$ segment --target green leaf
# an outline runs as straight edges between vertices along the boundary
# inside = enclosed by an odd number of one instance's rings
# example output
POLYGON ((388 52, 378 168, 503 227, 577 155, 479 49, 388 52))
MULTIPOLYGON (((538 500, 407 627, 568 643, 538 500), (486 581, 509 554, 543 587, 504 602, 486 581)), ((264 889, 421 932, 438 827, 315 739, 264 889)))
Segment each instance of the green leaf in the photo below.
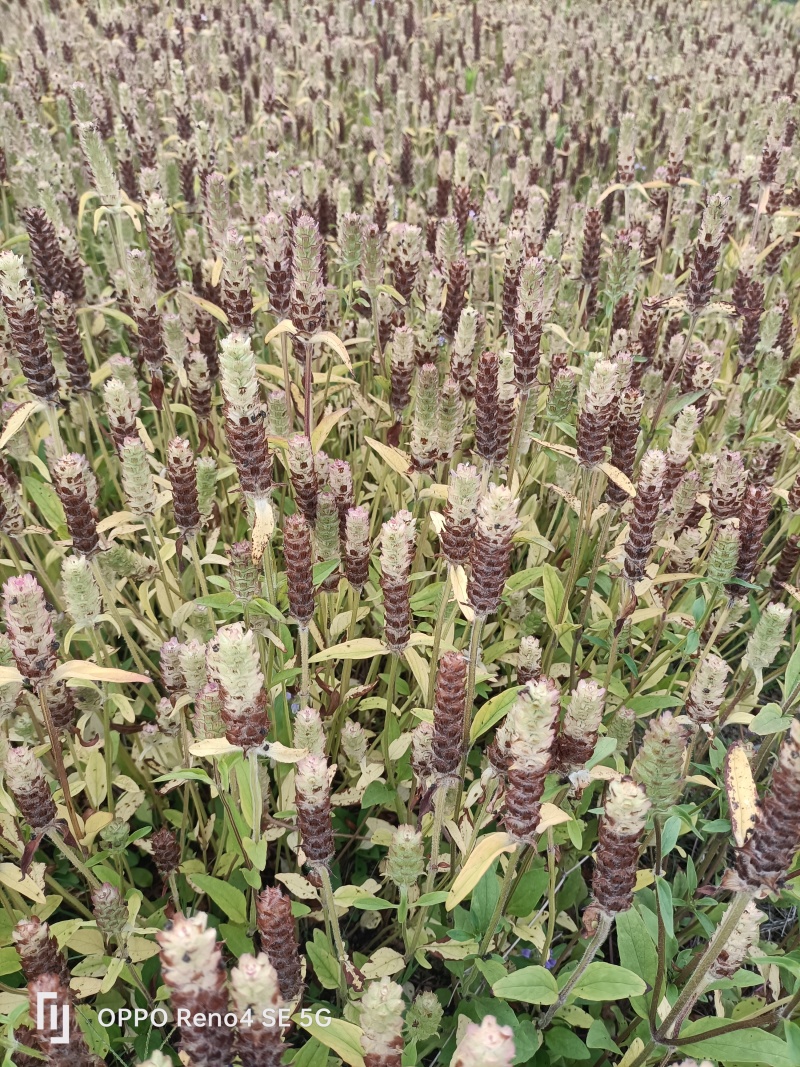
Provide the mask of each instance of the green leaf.
POLYGON ((569 1062, 590 1059, 590 1054, 585 1043, 575 1034, 570 1030, 561 1026, 557 1026, 545 1033, 545 1044, 547 1048, 553 1055, 561 1057, 569 1062))
POLYGON ((517 1001, 525 1003, 550 1005, 558 1000, 558 988, 554 976, 542 966, 530 966, 517 971, 495 982, 492 988, 494 995, 510 1001, 517 1001))
POLYGON ((0 950, 0 976, 11 974, 21 970, 21 963, 19 955, 15 947, 5 947, 0 950))
POLYGON ((320 585, 327 578, 341 565, 339 560, 334 559, 318 563, 313 566, 313 583, 315 587, 320 585))
POLYGON ((446 900, 449 895, 447 891, 437 891, 424 894, 414 903, 414 907, 429 906, 442 903, 446 900))
POLYGON ((657 968, 657 949, 640 914, 636 905, 628 910, 619 914, 616 919, 616 932, 620 963, 625 968, 642 977, 651 986, 655 979, 657 968))
POLYGON ((206 874, 192 874, 187 877, 191 885, 198 891, 206 894, 232 922, 244 925, 247 923, 247 908, 246 899, 242 891, 225 881, 206 874))
POLYGON ((364 1067, 363 1053, 361 1043, 362 1031, 360 1027, 341 1019, 331 1018, 323 1024, 317 1023, 315 1019, 308 1023, 303 1022, 301 1013, 293 1017, 294 1021, 300 1025, 304 1030, 330 1049, 350 1067, 364 1067))
POLYGON ((677 816, 671 816, 665 821, 662 833, 662 858, 666 857, 672 850, 677 842, 682 826, 682 820, 677 816))
POLYGON ((558 625, 558 617, 564 597, 564 589, 558 572, 551 564, 544 564, 542 570, 543 585, 545 600, 545 608, 547 620, 550 626, 554 628, 558 625))
MULTIPOLYGON (((776 1036, 756 1028, 735 1031, 698 1041, 685 1046, 685 1053, 696 1059, 709 1058, 724 1065, 754 1064, 759 1065, 768 1064, 772 1067, 797 1067, 797 1062, 786 1043, 776 1036)), ((681 1039, 719 1028, 721 1019, 703 1019, 690 1024, 681 1031, 681 1039)))
POLYGON ((761 735, 768 735, 788 729, 792 722, 792 716, 786 716, 782 714, 782 710, 779 704, 774 702, 764 705, 749 725, 749 729, 754 733, 761 735))
POLYGON ((784 698, 788 697, 800 680, 800 644, 792 654, 787 664, 785 672, 784 698))
POLYGON ((306 942, 306 953, 312 964, 317 979, 325 989, 337 989, 339 985, 340 966, 336 958, 333 954, 329 942, 321 930, 315 930, 313 941, 306 942))
POLYGON ((397 908, 397 905, 393 903, 374 896, 367 895, 356 897, 352 906, 361 910, 370 911, 389 910, 397 908))
POLYGON ((586 1038, 586 1044, 588 1048, 593 1048, 602 1049, 616 1053, 620 1053, 620 1049, 608 1032, 606 1025, 602 1019, 595 1019, 588 1032, 586 1038))
POLYGON ((60 501, 53 486, 31 476, 23 476, 22 481, 28 493, 45 522, 54 531, 66 531, 66 518, 60 501))
POLYGON ((572 990, 572 995, 578 999, 601 1002, 623 999, 642 995, 646 990, 646 982, 631 970, 618 966, 602 962, 594 962, 589 965, 572 990))
POLYGON ((470 738, 473 742, 503 718, 514 702, 519 692, 521 687, 512 687, 486 701, 477 712, 473 720, 470 731, 470 738))

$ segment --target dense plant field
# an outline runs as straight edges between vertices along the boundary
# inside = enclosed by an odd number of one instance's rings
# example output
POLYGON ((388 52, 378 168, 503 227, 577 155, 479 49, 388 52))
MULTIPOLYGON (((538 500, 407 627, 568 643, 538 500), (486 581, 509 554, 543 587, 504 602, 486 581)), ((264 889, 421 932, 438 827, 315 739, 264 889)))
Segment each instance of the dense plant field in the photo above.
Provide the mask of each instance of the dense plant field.
POLYGON ((800 563, 800 176, 795 95, 800 23, 791 4, 748 2, 333 0, 305 6, 293 0, 11 0, 0 24, 0 560, 4 630, 0 637, 0 1005, 3 1065, 251 1067, 494 1067, 800 1064, 800 938, 795 863, 800 837, 800 654, 794 651, 800 563))

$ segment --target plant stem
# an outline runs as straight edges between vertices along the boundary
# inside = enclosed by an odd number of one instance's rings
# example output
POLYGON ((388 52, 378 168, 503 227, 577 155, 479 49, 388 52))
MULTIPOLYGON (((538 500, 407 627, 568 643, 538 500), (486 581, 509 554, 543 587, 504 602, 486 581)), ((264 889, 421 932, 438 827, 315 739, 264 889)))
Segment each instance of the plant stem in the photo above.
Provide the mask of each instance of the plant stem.
POLYGON ((301 666, 302 670, 300 698, 300 707, 304 707, 308 706, 310 698, 309 644, 309 631, 308 627, 304 625, 300 625, 299 630, 299 634, 301 654, 301 666))
POLYGON ((539 1028, 543 1030, 547 1027, 556 1013, 565 1003, 570 993, 575 986, 607 939, 613 926, 613 917, 607 914, 601 914, 598 920, 597 928, 586 949, 583 956, 561 991, 557 1000, 548 1010, 539 1023, 539 1028))
POLYGON ((319 875, 323 906, 332 932, 335 947, 340 965, 340 993, 345 998, 347 994, 346 967, 349 961, 341 933, 328 868, 322 865, 316 867, 316 873, 319 875))
POLYGON ((76 812, 72 800, 58 732, 55 727, 47 701, 44 682, 36 686, 40 706, 50 742, 51 751, 56 768, 57 776, 62 789, 64 803, 68 813, 72 834, 78 846, 82 850, 80 843, 83 835, 78 825, 76 812))

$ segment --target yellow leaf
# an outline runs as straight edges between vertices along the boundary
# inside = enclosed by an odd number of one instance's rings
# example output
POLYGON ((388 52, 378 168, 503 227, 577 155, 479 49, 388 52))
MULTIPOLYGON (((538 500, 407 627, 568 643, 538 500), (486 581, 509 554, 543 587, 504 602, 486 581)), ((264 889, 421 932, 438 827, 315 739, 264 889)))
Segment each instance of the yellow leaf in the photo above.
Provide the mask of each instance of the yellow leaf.
POLYGON ((545 323, 543 329, 556 335, 571 347, 574 348, 575 344, 568 336, 565 330, 561 326, 556 323, 545 323))
POLYGON ((492 864, 504 853, 514 851, 517 847, 517 842, 506 832, 493 832, 482 837, 457 876, 445 902, 446 910, 450 911, 472 891, 492 864))
POLYGON ((30 899, 39 904, 46 904, 45 894, 30 875, 22 876, 19 867, 12 863, 4 862, 0 864, 0 882, 12 889, 21 895, 30 899))
POLYGON ((652 884, 655 880, 654 874, 651 869, 641 869, 637 871, 634 893, 652 884))
POLYGON ((280 881, 288 889, 291 894, 299 899, 315 900, 319 899, 317 890, 309 880, 298 874, 292 873, 276 874, 276 880, 280 881))
POLYGON ((744 745, 740 742, 736 742, 729 748, 725 758, 724 777, 733 834, 736 845, 741 848, 744 844, 748 833, 755 821, 757 809, 757 791, 744 745))
POLYGON ((54 673, 54 680, 67 679, 75 679, 105 682, 116 682, 123 683, 128 682, 151 683, 150 676, 116 668, 109 668, 100 666, 90 661, 78 661, 72 660, 60 665, 54 673))
POLYGON ((157 955, 159 951, 158 945, 154 942, 150 941, 143 937, 130 937, 126 943, 126 950, 133 963, 137 963, 157 955))
POLYGON ((352 363, 346 348, 342 341, 333 333, 329 331, 322 331, 310 337, 311 343, 325 343, 335 351, 347 368, 351 371, 353 370, 352 363))
POLYGON ((228 742, 226 738, 210 738, 194 742, 189 748, 190 754, 201 757, 210 758, 217 756, 226 755, 240 750, 228 742))
POLYGON ((331 1049, 348 1067, 365 1067, 361 1043, 362 1029, 357 1026, 342 1019, 330 1018, 321 1024, 312 1016, 312 1022, 306 1023, 301 1013, 293 1017, 294 1021, 313 1037, 326 1047, 331 1049))
POLYGON ((253 563, 258 566, 262 559, 275 527, 274 514, 271 502, 268 497, 260 497, 255 500, 255 518, 252 537, 251 555, 253 563))
POLYGON ((22 682, 22 677, 16 667, 8 665, 9 666, 0 666, 0 684, 5 684, 11 682, 22 682))
POLYGON ((384 460, 390 467, 394 471, 402 475, 407 475, 410 467, 410 458, 408 454, 398 448, 388 446, 370 437, 365 436, 365 440, 384 460))
POLYGON ((361 970, 365 977, 371 980, 383 977, 388 977, 402 970, 404 965, 404 957, 394 949, 383 947, 375 951, 367 962, 362 966, 361 970))
POLYGON ((624 190, 625 186, 621 183, 614 183, 604 190, 604 192, 599 196, 595 202, 596 207, 600 205, 606 197, 617 191, 624 190))
POLYGON ((350 408, 345 408, 329 413, 323 417, 313 431, 311 438, 312 448, 315 453, 321 449, 330 432, 342 418, 349 412, 350 408))
POLYGON ((192 292, 188 291, 183 288, 179 288, 176 292, 177 296, 187 299, 201 308, 213 317, 225 325, 228 325, 228 318, 225 312, 216 305, 204 298, 198 296, 192 292))
POLYGON ((96 235, 101 220, 108 210, 107 206, 101 206, 94 210, 93 219, 93 231, 96 235))
POLYGON ((0 437, 0 449, 5 448, 6 445, 25 424, 30 416, 38 409, 42 407, 39 401, 29 401, 19 406, 8 419, 0 437))
POLYGON ((426 693, 428 684, 429 674, 429 669, 423 657, 410 645, 404 650, 403 657, 408 664, 422 693, 426 693))
POLYGON ((471 623, 474 619, 474 612, 467 598, 467 579, 465 569, 460 565, 451 569, 451 577, 453 594, 457 602, 464 617, 471 623))
MULTIPOLYGON (((288 318, 279 323, 268 332, 264 339, 264 344, 267 345, 274 339, 284 334, 297 335, 297 330, 293 323, 288 318)), ((282 373, 279 368, 275 368, 277 372, 276 377, 280 376, 282 373)))
POLYGON ((83 222, 83 218, 88 201, 95 198, 99 195, 93 188, 84 192, 81 196, 79 201, 77 230, 80 232, 83 222))
POLYGON ((308 749, 302 749, 290 748, 279 742, 271 742, 266 746, 268 758, 272 759, 279 763, 286 764, 297 763, 308 754, 308 749))
POLYGON ((636 496, 636 491, 635 487, 629 478, 621 471, 609 462, 603 462, 600 466, 603 471, 609 479, 620 488, 621 488, 632 498, 636 496))
POLYGON ((635 1038, 616 1067, 630 1067, 638 1058, 641 1053, 644 1049, 644 1043, 641 1038, 635 1038))
POLYGON ((310 657, 309 663, 326 662, 330 660, 357 660, 371 658, 387 651, 385 645, 376 638, 360 638, 344 642, 326 649, 321 650, 310 657))
POLYGON ((222 272, 224 264, 221 257, 217 257, 214 262, 211 274, 211 287, 214 288, 218 285, 222 272))
POLYGON ((541 834, 551 827, 570 821, 574 817, 551 803, 542 803, 540 811, 540 820, 536 828, 536 833, 541 834))

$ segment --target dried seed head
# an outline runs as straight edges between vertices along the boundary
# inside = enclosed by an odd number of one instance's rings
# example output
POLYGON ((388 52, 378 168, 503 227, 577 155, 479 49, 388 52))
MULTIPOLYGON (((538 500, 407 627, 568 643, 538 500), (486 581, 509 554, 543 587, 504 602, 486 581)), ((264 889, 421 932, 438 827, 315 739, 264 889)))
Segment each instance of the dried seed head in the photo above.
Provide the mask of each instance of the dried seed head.
POLYGON ((289 470, 297 504, 308 522, 312 525, 316 522, 317 512, 318 478, 313 449, 309 438, 301 434, 297 434, 288 439, 288 456, 289 470))
POLYGON ((95 187, 103 204, 112 206, 120 204, 120 188, 116 175, 103 139, 94 123, 81 120, 78 124, 78 134, 81 148, 91 171, 95 187))
POLYGON ((31 573, 8 578, 3 587, 4 606, 7 634, 17 668, 21 674, 35 684, 46 681, 56 668, 58 645, 52 626, 51 609, 45 599, 43 590, 31 573))
POLYGON ((165 827, 154 832, 150 838, 153 860, 160 875, 166 880, 180 865, 181 859, 179 842, 174 832, 165 827))
POLYGON ((223 266, 220 278, 220 287, 222 302, 234 334, 247 335, 252 331, 253 321, 253 302, 244 240, 235 228, 228 228, 225 233, 221 246, 221 255, 223 266))
POLYGON ((439 461, 449 461, 461 444, 463 429, 465 406, 459 383, 453 378, 447 378, 442 385, 439 398, 438 457, 439 461))
POLYGON ((735 866, 735 880, 726 874, 725 887, 752 892, 761 897, 779 891, 800 845, 800 720, 794 719, 779 751, 770 786, 759 805, 754 826, 743 847, 738 850, 735 866))
POLYGON ((57 290, 53 295, 51 306, 54 330, 65 359, 69 375, 70 388, 76 393, 87 393, 91 391, 91 379, 72 301, 64 292, 57 290))
POLYGON ((19 920, 12 930, 13 943, 19 953, 22 970, 26 981, 30 982, 43 974, 53 974, 58 976, 65 985, 69 984, 70 974, 66 959, 58 947, 58 943, 47 922, 43 922, 36 916, 19 920))
POLYGON ((53 466, 53 476, 54 484, 65 513, 68 529, 72 539, 75 552, 90 557, 99 550, 99 540, 97 532, 97 513, 94 503, 95 493, 94 478, 86 457, 75 453, 70 453, 59 458, 53 466))
POLYGON ((310 865, 327 864, 333 856, 335 848, 331 820, 328 765, 324 757, 310 755, 300 760, 296 768, 296 796, 297 816, 303 851, 310 865))
POLYGON ((309 754, 321 757, 325 755, 325 735, 320 714, 316 709, 307 707, 298 709, 293 726, 293 744, 295 748, 308 750, 309 754))
POLYGON ((478 500, 480 495, 480 478, 476 468, 468 464, 459 464, 455 470, 450 472, 448 500, 444 513, 444 526, 440 535, 440 541, 444 557, 451 566, 463 565, 468 559, 477 517, 478 500))
POLYGON ((435 464, 439 455, 439 383, 437 367, 433 364, 427 362, 419 370, 410 444, 410 449, 416 470, 430 470, 435 464))
POLYGON ((128 910, 117 888, 109 883, 104 883, 91 892, 92 908, 98 928, 106 939, 117 937, 121 935, 129 919, 128 910))
POLYGON ((258 571, 253 561, 252 554, 252 547, 249 541, 242 541, 231 544, 229 551, 230 565, 228 569, 228 575, 231 589, 237 599, 245 603, 257 597, 260 592, 260 581, 258 571))
POLYGON ((424 850, 421 832, 410 825, 400 825, 393 831, 386 862, 387 877, 396 885, 407 889, 414 886, 424 871, 424 850))
POLYGON ((450 1067, 510 1067, 514 1062, 516 1051, 512 1027, 498 1024, 497 1020, 492 1015, 485 1015, 480 1024, 469 1022, 461 1039, 457 1046, 450 1067))
POLYGON ((157 498, 155 485, 146 449, 139 437, 126 437, 119 448, 119 452, 122 471, 122 482, 128 508, 136 515, 152 515, 156 509, 157 498))
POLYGON ((685 705, 685 713, 697 724, 710 724, 715 720, 722 702, 730 673, 730 669, 724 660, 712 653, 702 657, 690 686, 685 705))
POLYGON ((632 586, 645 576, 645 568, 652 548, 655 525, 658 517, 661 503, 666 462, 664 454, 658 450, 649 450, 642 458, 633 513, 630 523, 629 535, 625 545, 625 554, 623 568, 623 575, 632 586))
POLYGON ((195 462, 196 473, 198 506, 201 518, 207 521, 212 515, 216 499, 217 465, 213 457, 201 456, 195 462))
POLYGON ((109 428, 118 451, 127 437, 135 437, 137 433, 136 418, 141 406, 138 389, 134 388, 119 378, 111 377, 104 385, 104 398, 106 413, 109 423, 109 428))
POLYGON ((694 261, 687 291, 687 305, 690 313, 696 314, 709 303, 720 254, 720 250, 725 230, 729 198, 714 193, 709 199, 704 212, 696 244, 694 261))
MULTIPOLYGON (((707 974, 705 980, 707 984, 726 978, 732 978, 744 963, 754 948, 757 948, 759 937, 759 925, 767 917, 758 908, 754 901, 750 901, 720 953, 707 974)), ((719 922, 724 922, 724 915, 719 922)))
POLYGON ((58 403, 58 382, 49 349, 46 341, 32 287, 22 258, 9 251, 0 253, 0 295, 7 319, 15 351, 31 392, 37 398, 48 403, 58 403))
POLYGON ((517 681, 518 685, 524 685, 531 681, 537 681, 541 675, 542 650, 539 639, 533 636, 523 636, 520 641, 517 669, 517 681))
POLYGON ((226 736, 230 743, 246 750, 262 745, 269 726, 266 708, 267 695, 264 689, 264 677, 260 670, 260 660, 254 633, 237 622, 219 629, 208 645, 207 664, 211 678, 219 684, 222 701, 222 717, 226 727, 226 736))
POLYGON ((475 536, 470 553, 471 571, 468 583, 468 599, 476 613, 486 615, 497 610, 509 568, 513 535, 519 527, 517 512, 519 502, 507 487, 490 483, 479 502, 475 536))
POLYGON ((23 818, 33 830, 37 831, 49 825, 56 818, 57 812, 46 779, 43 765, 31 749, 23 746, 9 749, 5 762, 5 783, 15 802, 23 818))
POLYGON ((365 730, 361 724, 353 720, 348 720, 343 724, 340 740, 341 748, 347 762, 352 767, 358 767, 366 757, 368 742, 365 730))
POLYGON ((631 778, 643 786, 656 814, 664 815, 672 805, 676 803, 684 784, 684 763, 687 744, 687 734, 683 727, 675 720, 670 712, 665 712, 651 720, 631 769, 631 778))
POLYGON ((206 685, 208 681, 206 665, 206 645, 195 639, 191 639, 180 647, 179 654, 180 668, 186 690, 193 699, 206 685))
POLYGON ((347 510, 345 520, 345 573, 348 581, 354 589, 362 589, 368 579, 370 547, 370 521, 368 508, 360 507, 352 507, 347 510))
POLYGON ((433 764, 433 723, 421 722, 412 732, 412 747, 411 762, 414 773, 419 783, 423 786, 432 774, 433 764))
POLYGON ((595 868, 592 885, 593 897, 597 905, 608 915, 616 915, 631 908, 640 844, 651 804, 642 786, 628 778, 608 783, 603 816, 600 821, 598 846, 595 858, 595 868))
POLYGON ((409 326, 401 326, 396 329, 392 338, 390 364, 391 386, 391 407, 398 418, 409 402, 411 381, 413 376, 415 335, 413 329, 409 326))
POLYGON ((240 417, 252 417, 259 407, 259 388, 256 367, 256 359, 249 336, 233 333, 222 340, 219 353, 220 384, 228 409, 240 417))
POLYGON ((706 566, 706 571, 709 582, 718 586, 729 583, 734 573, 740 550, 741 539, 739 530, 734 524, 733 520, 724 520, 718 527, 708 558, 706 566))
POLYGON ((568 773, 578 767, 583 766, 593 753, 604 711, 606 690, 596 682, 582 678, 573 692, 563 720, 557 745, 556 760, 562 772, 568 773))
POLYGON ((610 360, 597 360, 591 372, 588 387, 584 395, 578 419, 578 429, 577 446, 579 459, 582 465, 592 467, 603 461, 610 425, 616 406, 618 383, 618 375, 616 365, 610 360))
POLYGON ((320 267, 321 240, 317 223, 307 215, 302 215, 296 221, 293 232, 292 283, 291 312, 292 320, 300 333, 309 336, 324 328, 326 315, 324 289, 320 267))
POLYGON ((404 1004, 402 988, 386 976, 370 983, 360 1002, 361 1043, 367 1067, 397 1067, 400 1062, 403 1045, 402 1037, 404 1004))
POLYGON ((261 945, 277 975, 281 995, 287 1001, 295 1001, 302 987, 301 965, 290 898, 277 887, 268 887, 261 891, 256 898, 257 922, 261 945))
POLYGON ((83 556, 64 557, 61 572, 62 591, 66 611, 76 627, 92 626, 102 611, 102 603, 99 589, 90 562, 83 556))
POLYGON ((182 535, 194 533, 200 526, 200 515, 198 503, 197 480, 193 450, 188 440, 177 437, 168 442, 167 471, 173 495, 173 506, 176 524, 182 535))
POLYGON ((467 676, 467 660, 461 653, 447 652, 442 655, 438 665, 436 680, 434 710, 433 766, 438 775, 453 776, 458 774, 462 758, 467 676))
POLYGON ((301 626, 307 625, 313 616, 314 610, 313 564, 310 528, 301 513, 286 517, 284 524, 284 551, 290 612, 301 626))
POLYGON ((756 624, 755 628, 748 641, 743 665, 753 670, 758 676, 773 663, 780 649, 792 613, 791 609, 777 602, 767 604, 756 624))
POLYGON ((381 585, 384 596, 385 634, 387 646, 397 654, 404 649, 409 639, 411 621, 409 576, 413 560, 416 529, 416 522, 408 511, 400 511, 397 515, 383 523, 380 538, 381 585))

